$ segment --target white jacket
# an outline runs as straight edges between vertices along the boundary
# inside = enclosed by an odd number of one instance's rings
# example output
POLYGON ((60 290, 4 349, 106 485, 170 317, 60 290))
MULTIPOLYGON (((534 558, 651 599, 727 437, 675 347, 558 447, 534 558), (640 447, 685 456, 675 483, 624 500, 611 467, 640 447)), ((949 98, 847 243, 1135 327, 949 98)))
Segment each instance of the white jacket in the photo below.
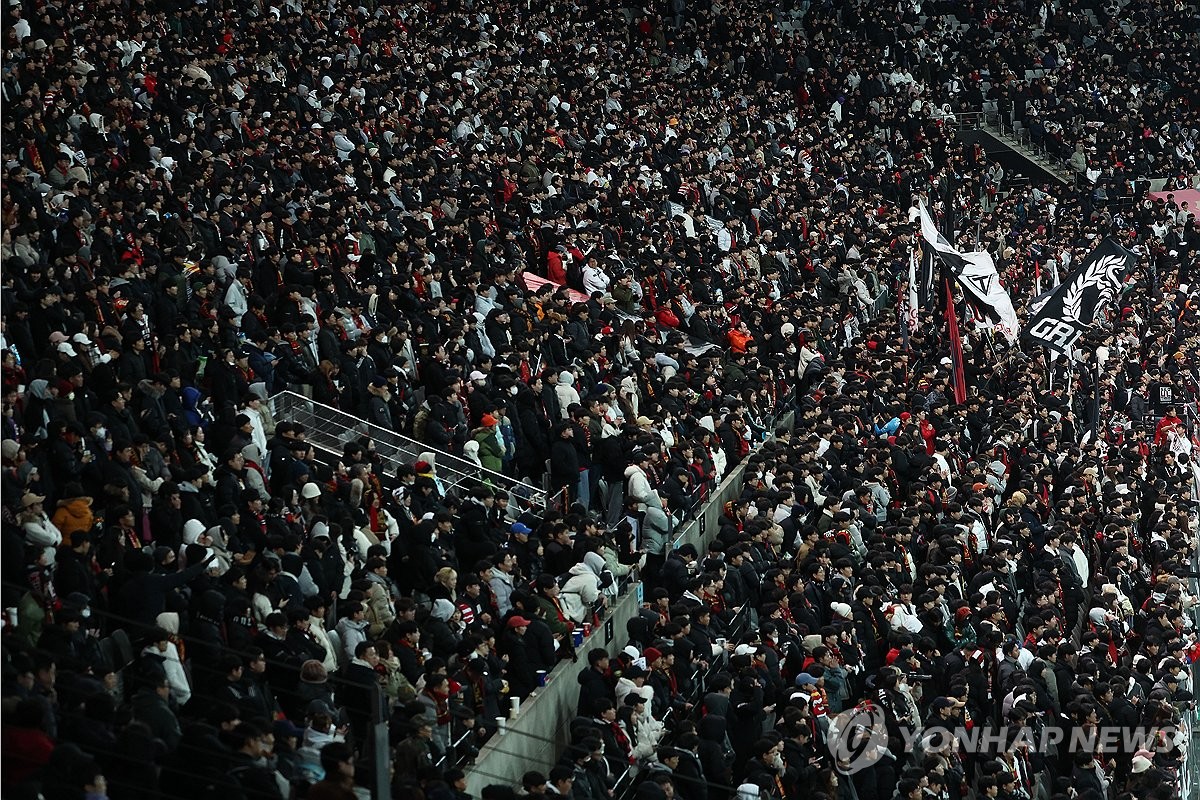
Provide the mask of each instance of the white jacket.
POLYGON ((640 506, 652 506, 661 508, 661 501, 656 491, 651 486, 643 469, 636 465, 629 465, 624 472, 627 483, 627 493, 628 497, 636 499, 640 506))
MULTIPOLYGON (((190 682, 186 671, 181 662, 178 652, 178 646, 173 642, 168 642, 168 647, 165 653, 160 652, 151 645, 142 652, 164 659, 164 668, 171 687, 171 692, 180 706, 186 704, 191 695, 190 682)), ((180 627, 179 614, 175 612, 162 612, 156 618, 156 625, 171 634, 178 636, 180 627)))
POLYGON ((171 694, 180 706, 186 704, 192 695, 187 675, 179 658, 178 652, 175 644, 168 641, 166 651, 161 651, 153 644, 145 646, 142 654, 161 659, 161 663, 170 687, 171 694))
POLYGON ((559 598, 565 617, 580 625, 590 617, 590 609, 600 596, 600 572, 603 568, 603 559, 595 553, 587 553, 584 561, 573 566, 569 571, 570 577, 562 589, 559 598), (599 560, 599 568, 593 563, 589 565, 592 556, 599 560))
MULTIPOLYGON (((712 459, 714 466, 714 470, 719 479, 724 476, 728 467, 728 460, 722 447, 715 443, 709 449, 709 454, 712 459)), ((700 419, 699 425, 706 430, 715 435, 715 421, 711 415, 706 415, 700 419)))
MULTIPOLYGON (((656 749, 665 731, 665 727, 663 723, 653 718, 648 712, 640 716, 636 724, 633 737, 636 742, 632 755, 640 762, 644 762, 653 758, 656 749)), ((648 705, 651 700, 647 700, 648 705)))
POLYGON ((568 409, 571 404, 580 402, 580 395, 573 385, 574 377, 572 373, 565 371, 560 373, 559 380, 555 387, 556 394, 560 407, 561 418, 565 420, 569 417, 568 409))
POLYGON ((26 544, 45 547, 49 563, 53 564, 55 560, 55 550, 63 541, 62 534, 46 514, 42 512, 39 516, 35 517, 25 513, 22 526, 24 531, 26 544))
POLYGON ((315 642, 325 649, 325 657, 322 663, 329 673, 337 672, 338 666, 337 655, 334 650, 324 625, 324 620, 314 617, 310 617, 310 625, 309 632, 315 642))
POLYGON ((264 418, 261 412, 247 406, 240 411, 248 417, 252 428, 251 440, 258 448, 260 456, 260 465, 265 466, 261 464, 262 459, 268 462, 271 460, 266 456, 270 453, 264 418))
POLYGON ((343 617, 335 627, 341 638, 347 664, 355 659, 355 651, 359 643, 366 641, 366 631, 369 624, 365 618, 356 622, 347 617, 343 617))
POLYGON ((633 681, 625 677, 620 677, 615 688, 615 695, 618 703, 623 703, 626 697, 631 694, 638 694, 645 700, 648 706, 653 700, 653 688, 647 684, 638 688, 633 681))
POLYGON ((241 319, 248 311, 248 300, 245 288, 239 281, 234 280, 229 283, 224 296, 224 305, 230 309, 235 315, 235 320, 240 324, 241 319))
POLYGON ((582 269, 582 277, 584 289, 586 294, 590 295, 595 292, 606 292, 611 281, 608 275, 601 268, 588 265, 582 269))

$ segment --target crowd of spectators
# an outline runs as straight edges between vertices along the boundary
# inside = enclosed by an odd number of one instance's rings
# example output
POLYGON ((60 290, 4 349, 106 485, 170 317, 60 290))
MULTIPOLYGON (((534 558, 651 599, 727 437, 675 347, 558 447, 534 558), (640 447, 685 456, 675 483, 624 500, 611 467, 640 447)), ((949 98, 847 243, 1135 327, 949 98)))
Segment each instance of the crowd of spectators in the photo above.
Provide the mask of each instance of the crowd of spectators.
POLYGON ((801 8, 672 0, 661 8, 616 10, 602 4, 323 3, 9 3, 3 11, 2 460, 4 791, 20 798, 348 798, 390 782, 393 797, 463 798, 463 764, 562 660, 586 660, 572 744, 556 768, 527 776, 521 793, 605 800, 619 781, 644 799, 940 797, 1170 798, 1180 751, 908 751, 915 730, 989 724, 1070 730, 1116 725, 1167 730, 1190 700, 1194 643, 1187 578, 1197 529, 1187 407, 1197 388, 1196 218, 1175 202, 1114 206, 1100 193, 1047 185, 1008 195, 1002 170, 956 131, 955 115, 982 105, 981 71, 1021 118, 1057 121, 1053 135, 1115 179, 1161 177, 1184 189, 1195 170, 1195 4, 1136 3, 1091 20, 1082 6, 817 3, 801 8), (1112 233, 1140 257, 1112 317, 1071 360, 1024 354, 966 322, 966 403, 954 403, 946 338, 932 308, 911 329, 898 313, 921 199, 951 238, 992 252, 1018 307, 1112 233), (370 436, 325 453, 270 400, 286 390, 428 444, 419 461, 386 469, 370 436), (624 651, 578 651, 576 642, 629 580, 642 580, 647 602, 624 651), (749 465, 711 546, 673 548, 679 526, 741 462, 749 465), (831 719, 855 705, 885 716, 886 742, 867 745, 868 768, 836 757, 831 719), (478 464, 478 484, 449 493, 437 470, 444 452, 478 464), (392 773, 374 774, 377 721, 386 723, 392 773), (512 502, 511 478, 545 491, 546 505, 512 502))

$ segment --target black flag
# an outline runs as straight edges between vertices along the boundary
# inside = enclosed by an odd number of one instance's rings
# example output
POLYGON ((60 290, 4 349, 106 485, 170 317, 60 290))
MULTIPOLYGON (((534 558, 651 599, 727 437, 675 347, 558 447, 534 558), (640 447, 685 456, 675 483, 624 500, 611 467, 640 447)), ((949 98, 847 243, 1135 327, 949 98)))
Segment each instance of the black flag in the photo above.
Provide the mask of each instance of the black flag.
POLYGON ((1056 289, 1031 319, 1025 334, 1026 339, 1065 355, 1090 325, 1101 318, 1106 307, 1118 295, 1125 277, 1135 264, 1136 256, 1111 238, 1106 238, 1087 258, 1078 271, 1056 289))

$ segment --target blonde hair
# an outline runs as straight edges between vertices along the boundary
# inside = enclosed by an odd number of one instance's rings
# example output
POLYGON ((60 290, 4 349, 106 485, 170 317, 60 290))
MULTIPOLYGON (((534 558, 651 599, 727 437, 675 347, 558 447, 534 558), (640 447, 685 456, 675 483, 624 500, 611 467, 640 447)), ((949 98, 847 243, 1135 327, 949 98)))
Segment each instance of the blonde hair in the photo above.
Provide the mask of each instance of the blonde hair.
POLYGON ((440 569, 435 573, 435 580, 450 588, 454 588, 456 582, 457 574, 453 568, 448 566, 440 569))

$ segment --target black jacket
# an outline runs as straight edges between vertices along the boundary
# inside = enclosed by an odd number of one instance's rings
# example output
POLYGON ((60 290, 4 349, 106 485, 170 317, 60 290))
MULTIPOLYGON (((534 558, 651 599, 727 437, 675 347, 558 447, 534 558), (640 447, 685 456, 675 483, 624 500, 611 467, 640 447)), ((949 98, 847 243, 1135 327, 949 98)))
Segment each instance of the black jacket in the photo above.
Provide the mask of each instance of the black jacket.
POLYGON ((536 673, 529 651, 530 643, 510 627, 505 632, 500 641, 499 651, 508 657, 506 676, 510 686, 510 695, 521 698, 527 697, 536 687, 536 673))
POLYGON ((573 442, 557 437, 550 446, 550 473, 552 486, 558 489, 575 485, 579 479, 580 462, 578 452, 573 442))
POLYGON ((491 559, 498 551, 497 543, 492 536, 487 517, 487 510, 483 504, 472 499, 464 502, 458 526, 456 526, 455 549, 457 553, 460 565, 464 569, 472 569, 476 562, 483 559, 491 559))
POLYGON ((596 702, 601 699, 607 699, 615 703, 615 692, 607 677, 591 665, 578 675, 577 681, 580 687, 577 707, 579 716, 593 716, 596 711, 596 702))

